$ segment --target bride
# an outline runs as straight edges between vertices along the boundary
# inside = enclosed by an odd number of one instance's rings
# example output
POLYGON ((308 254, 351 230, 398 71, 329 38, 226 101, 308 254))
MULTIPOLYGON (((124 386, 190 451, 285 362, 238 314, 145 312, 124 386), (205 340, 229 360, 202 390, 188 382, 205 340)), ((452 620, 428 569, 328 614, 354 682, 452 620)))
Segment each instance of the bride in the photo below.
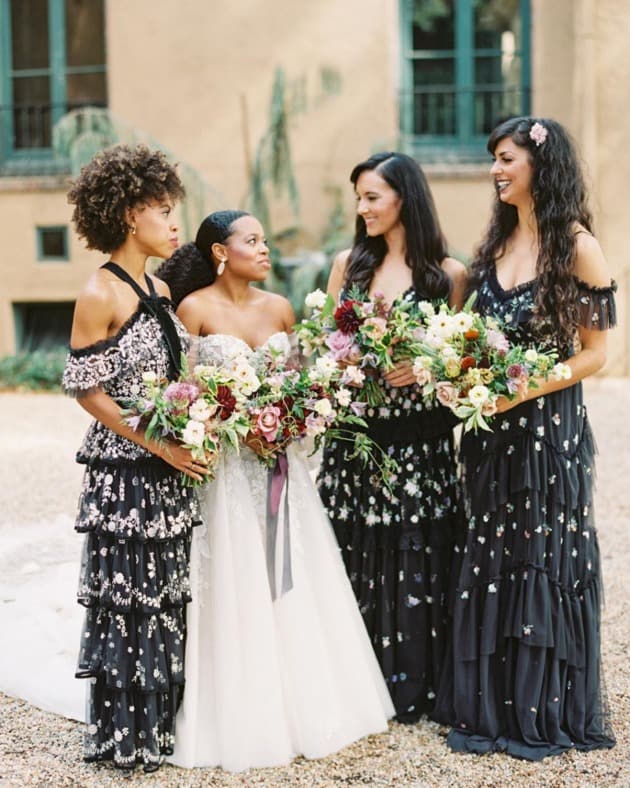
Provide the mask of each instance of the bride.
MULTIPOLYGON (((177 720, 177 745, 171 761, 181 766, 221 766, 230 771, 285 764, 298 754, 311 758, 323 757, 366 735, 385 730, 393 708, 346 575, 334 536, 309 473, 306 452, 295 444, 287 449, 290 547, 278 564, 290 562, 293 585, 272 595, 266 547, 267 469, 257 458, 252 441, 237 454, 227 452, 219 462, 215 480, 199 490, 205 527, 196 529, 191 556, 192 602, 187 609, 186 692, 177 720)), ((208 216, 200 226, 195 243, 182 247, 156 273, 169 284, 181 320, 196 341, 200 363, 220 365, 237 355, 250 355, 272 343, 275 352, 291 352, 290 329, 296 318, 288 300, 250 285, 264 280, 272 268, 262 226, 254 216, 238 211, 219 211, 208 216)))

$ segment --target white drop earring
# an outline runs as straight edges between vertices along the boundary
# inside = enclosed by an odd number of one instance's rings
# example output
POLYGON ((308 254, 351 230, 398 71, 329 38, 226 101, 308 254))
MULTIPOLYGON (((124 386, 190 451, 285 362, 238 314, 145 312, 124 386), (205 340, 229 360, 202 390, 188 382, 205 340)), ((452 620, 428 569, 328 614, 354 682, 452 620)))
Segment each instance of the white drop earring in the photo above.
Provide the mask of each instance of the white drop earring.
POLYGON ((219 263, 216 273, 217 273, 217 276, 221 276, 224 272, 226 267, 226 259, 222 259, 219 263))

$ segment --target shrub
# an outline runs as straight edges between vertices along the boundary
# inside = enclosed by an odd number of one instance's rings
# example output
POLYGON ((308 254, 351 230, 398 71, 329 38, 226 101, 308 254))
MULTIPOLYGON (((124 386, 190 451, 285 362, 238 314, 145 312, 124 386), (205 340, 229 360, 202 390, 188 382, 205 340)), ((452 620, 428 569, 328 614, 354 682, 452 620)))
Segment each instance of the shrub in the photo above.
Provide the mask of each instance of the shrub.
POLYGON ((20 353, 16 355, 0 358, 0 390, 13 389, 60 391, 60 383, 67 351, 65 348, 59 347, 54 349, 20 353))

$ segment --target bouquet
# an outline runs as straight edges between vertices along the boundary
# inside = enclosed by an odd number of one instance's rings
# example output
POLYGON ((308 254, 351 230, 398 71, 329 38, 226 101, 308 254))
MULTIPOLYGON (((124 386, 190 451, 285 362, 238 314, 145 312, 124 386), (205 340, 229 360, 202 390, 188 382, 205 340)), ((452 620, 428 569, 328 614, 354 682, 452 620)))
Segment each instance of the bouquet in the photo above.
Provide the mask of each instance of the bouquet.
POLYGON ((272 467, 291 441, 313 438, 315 452, 320 447, 325 437, 332 437, 351 442, 353 447, 352 457, 359 457, 365 461, 371 459, 379 469, 386 485, 390 476, 398 470, 396 463, 383 452, 371 438, 358 428, 368 428, 362 417, 367 405, 358 399, 365 380, 365 374, 353 364, 341 370, 332 354, 321 355, 311 367, 297 366, 286 349, 270 343, 257 356, 254 364, 260 385, 246 403, 251 435, 259 439, 259 458, 272 467))
POLYGON ((512 343, 498 321, 489 315, 484 317, 472 311, 474 293, 461 311, 456 312, 443 305, 437 313, 426 319, 422 351, 414 361, 413 370, 424 397, 435 396, 441 404, 451 409, 464 423, 464 431, 491 430, 486 420, 496 414, 498 398, 502 396, 513 398, 522 387, 537 388, 535 377, 567 379, 571 376, 570 366, 557 362, 557 351, 519 345, 512 343))
MULTIPOLYGON (((143 429, 146 438, 159 440, 172 439, 190 450, 193 458, 209 461, 210 479, 221 451, 229 445, 238 451, 239 438, 247 434, 249 427, 249 419, 246 408, 247 397, 260 385, 254 370, 243 358, 233 360, 230 366, 221 368, 199 364, 190 373, 187 361, 183 356, 181 376, 174 382, 158 378, 154 372, 148 371, 142 375, 146 389, 145 396, 128 404, 123 410, 123 420, 135 430, 143 429)), ((198 484, 197 480, 184 476, 188 484, 198 484)))
POLYGON ((412 360, 422 352, 420 341, 424 333, 424 321, 436 311, 429 301, 417 303, 410 299, 398 299, 392 306, 387 305, 382 294, 375 294, 374 299, 369 299, 360 291, 354 288, 349 291, 348 298, 336 306, 333 297, 317 290, 306 296, 305 305, 313 309, 310 316, 295 327, 305 356, 329 354, 339 363, 356 365, 367 372, 368 378, 363 388, 363 398, 371 406, 380 404, 383 399, 382 389, 373 378, 376 371, 386 372, 392 370, 398 361, 412 360))

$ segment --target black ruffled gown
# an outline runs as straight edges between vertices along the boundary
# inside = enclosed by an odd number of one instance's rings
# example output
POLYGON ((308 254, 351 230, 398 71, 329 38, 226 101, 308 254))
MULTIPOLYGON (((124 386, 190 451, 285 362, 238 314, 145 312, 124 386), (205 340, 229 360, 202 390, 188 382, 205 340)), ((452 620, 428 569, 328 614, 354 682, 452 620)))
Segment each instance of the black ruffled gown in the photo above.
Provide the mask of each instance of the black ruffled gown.
MULTIPOLYGON (((614 746, 600 669, 600 558, 593 511, 594 443, 579 382, 559 391, 527 401, 492 420, 492 433, 464 434, 461 449, 468 526, 453 597, 452 663, 441 686, 433 718, 454 726, 447 739, 453 750, 482 753, 495 750, 535 761, 573 747, 584 750, 614 746)), ((480 286, 476 306, 481 313, 495 315, 507 325, 517 342, 528 343, 545 341, 544 329, 532 318, 536 282, 503 291, 492 268, 480 286)), ((615 324, 614 283, 609 288, 592 288, 579 282, 580 325, 604 331, 615 324)))
MULTIPOLYGON (((461 519, 453 430, 455 419, 449 411, 438 405, 425 404, 416 385, 396 388, 379 378, 385 396, 381 406, 367 410, 368 434, 399 462, 400 474, 393 480, 391 493, 379 483, 377 467, 371 462, 364 466, 360 459, 348 459, 348 443, 330 439, 325 448, 318 483, 319 493, 333 526, 346 569, 400 721, 413 722, 433 708, 443 663, 448 624, 450 571, 457 529, 461 519)), ((405 297, 423 299, 410 290, 405 297)))
MULTIPOLYGON (((87 608, 76 674, 77 678, 89 678, 84 749, 86 760, 113 760, 117 767, 130 768, 141 762, 148 771, 158 766, 162 755, 173 751, 176 712, 184 689, 185 604, 190 601, 189 562, 192 526, 196 524, 197 504, 195 493, 183 484, 183 475, 146 450, 95 421, 90 426, 76 459, 86 467, 75 530, 86 534, 77 600, 87 608)), ((142 372, 151 371, 164 378, 172 369, 162 327, 144 301, 115 336, 80 350, 70 350, 63 377, 64 391, 79 398, 99 388, 122 405, 128 398, 136 399, 143 391, 142 372)), ((185 330, 173 314, 169 302, 163 299, 162 307, 170 312, 183 345, 187 340, 185 330)))

